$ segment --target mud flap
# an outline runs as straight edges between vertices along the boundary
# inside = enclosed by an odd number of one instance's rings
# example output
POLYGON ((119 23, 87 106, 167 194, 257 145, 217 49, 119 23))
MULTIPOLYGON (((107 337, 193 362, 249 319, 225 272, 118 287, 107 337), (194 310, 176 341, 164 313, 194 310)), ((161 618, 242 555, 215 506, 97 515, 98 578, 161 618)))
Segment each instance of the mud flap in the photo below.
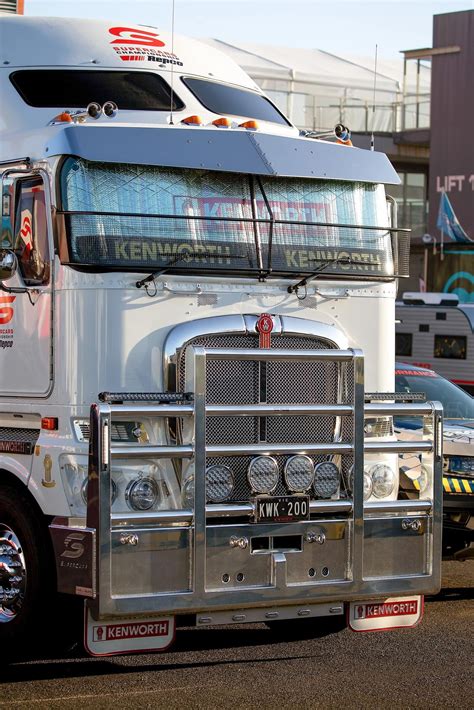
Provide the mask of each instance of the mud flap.
POLYGON ((388 598, 382 601, 368 602, 361 601, 350 603, 348 607, 348 624, 351 629, 358 632, 369 631, 379 631, 413 627, 419 623, 423 615, 424 605, 424 596, 413 596, 411 597, 398 597, 388 598))
POLYGON ((175 634, 175 617, 144 617, 120 619, 115 619, 111 621, 97 621, 93 619, 86 604, 85 609, 84 644, 87 652, 92 656, 106 656, 142 652, 159 652, 167 650, 174 640, 175 634))

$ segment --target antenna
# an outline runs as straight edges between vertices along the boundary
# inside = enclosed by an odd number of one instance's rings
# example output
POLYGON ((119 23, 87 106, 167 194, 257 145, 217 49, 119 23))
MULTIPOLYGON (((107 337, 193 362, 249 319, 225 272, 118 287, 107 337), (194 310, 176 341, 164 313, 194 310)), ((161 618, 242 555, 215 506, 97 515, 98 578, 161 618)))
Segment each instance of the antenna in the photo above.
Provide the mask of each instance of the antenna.
POLYGON ((172 56, 171 61, 171 81, 170 104, 170 125, 174 125, 173 115, 174 95, 174 39, 175 33, 174 29, 175 23, 175 0, 172 0, 172 22, 171 31, 172 35, 171 44, 171 52, 172 56))
POLYGON ((378 46, 376 43, 375 48, 375 55, 374 78, 373 96, 372 117, 372 127, 370 149, 372 151, 374 151, 374 136, 375 114, 376 87, 377 75, 377 62, 378 50, 378 46))

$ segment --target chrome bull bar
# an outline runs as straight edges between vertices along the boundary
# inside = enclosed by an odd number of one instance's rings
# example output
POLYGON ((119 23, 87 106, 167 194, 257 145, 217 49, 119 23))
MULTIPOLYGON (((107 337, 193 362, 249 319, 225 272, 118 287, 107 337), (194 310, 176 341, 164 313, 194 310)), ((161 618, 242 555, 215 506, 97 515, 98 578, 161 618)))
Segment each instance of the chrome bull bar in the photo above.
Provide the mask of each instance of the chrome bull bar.
POLYGON ((93 404, 91 410, 87 525, 97 531, 96 597, 88 602, 94 617, 101 618, 138 614, 196 613, 201 611, 345 601, 408 594, 421 594, 435 592, 440 586, 442 504, 442 407, 437 403, 394 404, 383 402, 364 405, 364 360, 360 350, 254 350, 193 347, 192 352, 194 399, 192 403, 174 404, 93 404), (205 476, 207 456, 239 456, 253 454, 351 454, 354 459, 353 500, 323 500, 310 502, 311 521, 280 524, 261 524, 251 522, 255 509, 252 503, 206 505, 205 476), (216 359, 225 360, 283 361, 326 360, 353 368, 353 404, 270 405, 266 404, 232 405, 206 404, 206 362, 216 359), (285 553, 271 554, 271 568, 265 583, 222 589, 208 578, 214 563, 207 548, 227 553, 230 537, 237 535, 300 535, 305 540, 315 527, 338 532, 343 525, 345 571, 341 578, 293 583, 287 574, 285 553), (195 471, 194 509, 153 512, 111 513, 111 475, 114 458, 138 459, 193 459, 195 471), (294 444, 206 445, 206 417, 236 416, 353 416, 353 437, 351 442, 294 444), (364 453, 430 453, 433 475, 428 498, 424 500, 405 500, 364 503, 363 494, 364 453), (193 443, 170 445, 126 445, 111 443, 111 422, 131 416, 190 418, 193 424, 193 443), (418 441, 401 442, 373 441, 364 444, 364 417, 395 415, 424 416, 425 426, 423 438, 418 441), (396 575, 385 567, 377 574, 377 553, 388 549, 395 555, 408 555, 413 548, 420 561, 416 568, 398 564, 396 575), (172 578, 168 589, 141 583, 141 574, 147 574, 154 569, 158 580, 162 569, 172 578), (140 550, 140 544, 126 548, 118 542, 123 534, 144 538, 147 552, 140 550), (423 522, 419 540, 405 524, 411 517, 423 522), (161 547, 168 549, 175 543, 174 553, 161 558, 161 547), (404 520, 403 533, 413 547, 405 547, 401 531, 404 520), (183 570, 177 575, 172 568, 175 564, 183 570), (137 554, 141 555, 139 566, 133 562, 137 554), (218 527, 212 523, 220 518, 218 527), (116 569, 126 570, 117 575, 116 569))

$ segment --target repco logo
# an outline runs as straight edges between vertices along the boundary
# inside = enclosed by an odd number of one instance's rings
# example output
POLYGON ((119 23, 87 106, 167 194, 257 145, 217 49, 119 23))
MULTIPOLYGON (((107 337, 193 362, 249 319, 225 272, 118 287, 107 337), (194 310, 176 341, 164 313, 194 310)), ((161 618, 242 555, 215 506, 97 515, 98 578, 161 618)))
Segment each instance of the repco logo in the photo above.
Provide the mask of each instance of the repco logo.
POLYGON ((111 41, 111 44, 118 44, 123 45, 127 44, 151 47, 164 47, 165 43, 158 39, 158 35, 156 33, 125 27, 114 27, 109 29, 109 33, 119 38, 111 41))
POLYGON ((85 548, 81 541, 85 539, 85 535, 80 533, 71 533, 64 539, 64 543, 65 549, 61 555, 61 557, 72 559, 76 559, 82 556, 84 553, 85 548))
POLYGON ((12 319, 14 314, 14 309, 10 306, 5 304, 12 304, 15 300, 16 296, 0 296, 0 325, 5 325, 9 323, 12 319))

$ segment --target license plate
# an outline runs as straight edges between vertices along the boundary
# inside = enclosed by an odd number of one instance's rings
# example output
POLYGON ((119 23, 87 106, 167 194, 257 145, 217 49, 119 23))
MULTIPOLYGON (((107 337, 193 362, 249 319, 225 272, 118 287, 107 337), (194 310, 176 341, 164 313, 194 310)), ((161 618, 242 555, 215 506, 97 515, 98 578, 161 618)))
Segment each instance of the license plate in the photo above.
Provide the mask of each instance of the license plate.
POLYGON ((256 497, 256 514, 255 518, 257 523, 286 522, 291 522, 304 521, 309 519, 309 496, 293 496, 271 497, 264 497, 256 497))

